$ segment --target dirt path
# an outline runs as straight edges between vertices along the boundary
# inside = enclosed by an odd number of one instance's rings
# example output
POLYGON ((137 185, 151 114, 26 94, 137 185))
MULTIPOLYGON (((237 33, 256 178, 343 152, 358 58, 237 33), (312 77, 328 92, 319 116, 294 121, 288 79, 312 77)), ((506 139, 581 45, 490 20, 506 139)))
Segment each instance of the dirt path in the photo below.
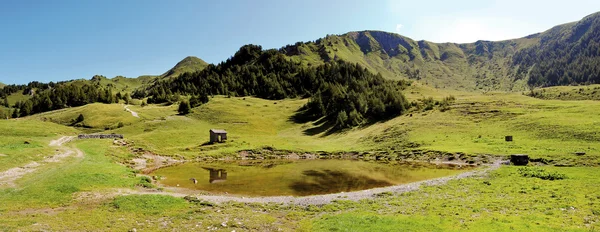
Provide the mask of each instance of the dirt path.
POLYGON ((53 140, 49 143, 49 146, 56 147, 58 153, 52 156, 47 157, 43 160, 39 162, 31 162, 21 167, 15 167, 0 173, 0 188, 4 187, 8 187, 12 188, 17 187, 14 182, 29 173, 35 172, 37 168, 44 164, 51 163, 61 162, 65 158, 71 156, 82 158, 84 154, 81 150, 74 148, 69 148, 62 145, 76 138, 73 136, 64 136, 59 139, 53 140))
POLYGON ((129 106, 130 105, 125 105, 124 107, 126 111, 130 112, 132 115, 133 116, 137 118, 139 118, 139 116, 137 112, 133 111, 128 108, 129 106))

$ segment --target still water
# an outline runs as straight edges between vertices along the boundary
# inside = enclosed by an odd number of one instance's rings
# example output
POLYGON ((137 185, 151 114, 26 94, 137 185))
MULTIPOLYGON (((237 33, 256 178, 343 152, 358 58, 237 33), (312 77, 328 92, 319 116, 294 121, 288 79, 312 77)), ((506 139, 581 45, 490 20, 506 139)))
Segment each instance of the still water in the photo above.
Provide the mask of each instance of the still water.
POLYGON ((434 178, 454 175, 466 170, 462 168, 413 163, 400 162, 383 163, 347 160, 252 160, 246 161, 212 162, 191 162, 164 168, 155 171, 151 175, 158 176, 162 185, 206 191, 216 194, 234 194, 252 196, 301 196, 354 191, 413 182, 434 178))

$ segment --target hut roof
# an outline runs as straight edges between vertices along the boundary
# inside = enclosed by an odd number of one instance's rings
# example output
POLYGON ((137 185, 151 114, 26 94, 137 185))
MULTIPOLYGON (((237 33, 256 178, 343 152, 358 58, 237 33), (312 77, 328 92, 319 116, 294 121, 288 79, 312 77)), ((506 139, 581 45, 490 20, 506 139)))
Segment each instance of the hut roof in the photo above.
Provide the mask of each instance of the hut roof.
POLYGON ((210 132, 220 134, 226 134, 227 132, 225 130, 221 129, 210 129, 210 132))

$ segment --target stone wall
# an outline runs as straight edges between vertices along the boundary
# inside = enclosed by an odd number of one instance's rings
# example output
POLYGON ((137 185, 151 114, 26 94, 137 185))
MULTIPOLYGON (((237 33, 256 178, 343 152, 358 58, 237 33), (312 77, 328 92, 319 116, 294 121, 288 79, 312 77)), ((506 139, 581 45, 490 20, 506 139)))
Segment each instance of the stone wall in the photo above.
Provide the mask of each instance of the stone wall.
POLYGON ((78 134, 78 139, 122 139, 125 137, 121 134, 80 134, 79 136, 78 134))

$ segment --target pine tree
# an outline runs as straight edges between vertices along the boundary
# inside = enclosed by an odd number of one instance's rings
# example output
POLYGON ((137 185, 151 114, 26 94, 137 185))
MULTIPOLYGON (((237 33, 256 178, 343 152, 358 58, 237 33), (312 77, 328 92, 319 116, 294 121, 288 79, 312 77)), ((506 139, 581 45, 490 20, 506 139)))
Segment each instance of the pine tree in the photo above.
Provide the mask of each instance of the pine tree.
POLYGON ((184 100, 180 102, 178 110, 179 114, 184 115, 189 114, 191 110, 189 102, 186 100, 184 100))
POLYGON ((19 116, 19 112, 17 108, 14 108, 12 112, 11 118, 18 118, 19 116))
POLYGON ((76 123, 79 123, 84 121, 85 119, 83 115, 81 114, 80 113, 76 120, 76 123))

